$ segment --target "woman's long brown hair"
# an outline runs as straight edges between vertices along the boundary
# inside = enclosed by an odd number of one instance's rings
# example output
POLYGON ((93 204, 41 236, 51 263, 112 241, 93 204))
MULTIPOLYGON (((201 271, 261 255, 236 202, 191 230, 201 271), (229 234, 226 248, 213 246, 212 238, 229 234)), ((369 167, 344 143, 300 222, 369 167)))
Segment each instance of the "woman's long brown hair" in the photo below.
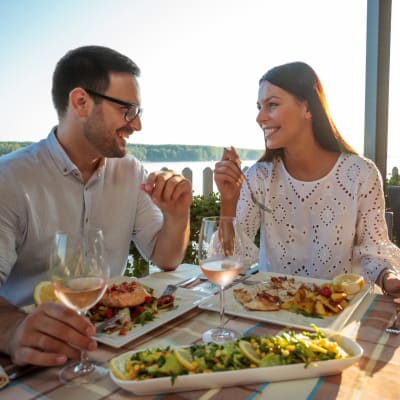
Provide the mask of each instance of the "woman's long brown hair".
MULTIPOLYGON (((358 154, 355 150, 342 138, 331 117, 322 85, 315 71, 308 65, 302 62, 294 62, 275 67, 271 69, 260 78, 259 85, 266 81, 292 94, 301 101, 307 101, 310 112, 312 116, 312 128, 315 139, 322 148, 331 151, 358 154)), ((266 149, 258 161, 271 161, 278 156, 283 157, 283 149, 266 149)))

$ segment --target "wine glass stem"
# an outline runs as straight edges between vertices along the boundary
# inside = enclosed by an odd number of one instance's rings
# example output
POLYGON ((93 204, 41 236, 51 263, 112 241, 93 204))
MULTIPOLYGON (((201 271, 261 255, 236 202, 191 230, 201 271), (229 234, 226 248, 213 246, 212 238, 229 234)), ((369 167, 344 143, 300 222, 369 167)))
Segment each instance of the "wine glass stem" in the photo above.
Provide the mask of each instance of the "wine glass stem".
POLYGON ((80 358, 80 362, 83 368, 86 368, 84 369, 90 368, 90 363, 87 351, 82 349, 81 351, 80 358))
MULTIPOLYGON (((87 350, 83 349, 81 349, 80 354, 80 369, 83 370, 89 370, 92 368, 92 364, 89 360, 89 358, 87 350)), ((78 311, 78 314, 82 316, 84 316, 86 315, 86 311, 78 311)))
POLYGON ((220 292, 219 290, 220 298, 220 328, 223 329, 225 324, 224 311, 225 304, 224 303, 224 287, 220 287, 220 292))

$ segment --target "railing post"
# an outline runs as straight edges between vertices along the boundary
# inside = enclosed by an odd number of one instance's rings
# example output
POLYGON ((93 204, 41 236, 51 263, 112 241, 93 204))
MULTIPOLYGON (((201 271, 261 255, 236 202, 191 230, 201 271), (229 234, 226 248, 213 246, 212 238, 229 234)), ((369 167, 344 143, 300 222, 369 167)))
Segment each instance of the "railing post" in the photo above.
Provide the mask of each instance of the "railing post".
POLYGON ((210 196, 213 191, 213 170, 209 167, 208 167, 203 170, 203 196, 206 198, 210 196))
POLYGON ((192 186, 193 184, 193 174, 192 170, 188 167, 185 167, 182 171, 182 175, 191 182, 192 186))

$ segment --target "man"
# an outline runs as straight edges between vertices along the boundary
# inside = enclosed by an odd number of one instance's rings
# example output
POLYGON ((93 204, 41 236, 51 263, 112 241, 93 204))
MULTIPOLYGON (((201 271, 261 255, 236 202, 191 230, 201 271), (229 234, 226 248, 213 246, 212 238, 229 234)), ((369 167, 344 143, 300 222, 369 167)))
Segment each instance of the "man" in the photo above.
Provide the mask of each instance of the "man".
POLYGON ((126 155, 126 141, 132 133, 141 129, 141 101, 138 80, 140 69, 130 59, 112 49, 96 46, 86 46, 68 52, 57 64, 53 77, 52 95, 59 122, 45 140, 0 158, 0 352, 9 354, 14 362, 21 365, 28 363, 47 366, 64 364, 68 358, 79 358, 79 348, 93 350, 97 344, 91 337, 95 332, 93 324, 60 304, 43 303, 28 316, 17 307, 32 303, 32 291, 36 283, 47 278, 50 247, 55 231, 85 231, 91 227, 100 227, 104 233, 107 260, 113 275, 122 275, 126 262, 131 238, 143 255, 165 270, 175 269, 182 260, 189 238, 189 220, 192 197, 191 184, 182 176, 170 171, 153 172, 148 176, 141 164, 134 158, 126 155))

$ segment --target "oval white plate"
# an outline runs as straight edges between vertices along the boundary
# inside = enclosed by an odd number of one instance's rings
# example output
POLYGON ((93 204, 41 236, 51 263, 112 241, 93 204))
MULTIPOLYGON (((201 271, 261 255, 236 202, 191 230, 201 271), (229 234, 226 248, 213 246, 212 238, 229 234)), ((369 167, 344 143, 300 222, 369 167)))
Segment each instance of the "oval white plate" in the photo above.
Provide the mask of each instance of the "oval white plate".
MULTIPOLYGON (((306 369, 304 364, 297 364, 281 366, 245 369, 236 371, 227 371, 199 374, 195 374, 179 376, 172 385, 170 377, 157 378, 140 381, 121 380, 115 377, 110 370, 110 375, 114 382, 122 388, 138 395, 147 395, 171 392, 177 392, 216 388, 228 386, 236 386, 268 382, 287 380, 312 378, 340 373, 340 372, 354 363, 362 356, 363 350, 356 342, 347 337, 342 336, 338 336, 334 338, 342 347, 350 352, 353 356, 349 358, 343 359, 323 361, 309 365, 306 369)), ((126 356, 137 351, 126 352, 126 356)))

